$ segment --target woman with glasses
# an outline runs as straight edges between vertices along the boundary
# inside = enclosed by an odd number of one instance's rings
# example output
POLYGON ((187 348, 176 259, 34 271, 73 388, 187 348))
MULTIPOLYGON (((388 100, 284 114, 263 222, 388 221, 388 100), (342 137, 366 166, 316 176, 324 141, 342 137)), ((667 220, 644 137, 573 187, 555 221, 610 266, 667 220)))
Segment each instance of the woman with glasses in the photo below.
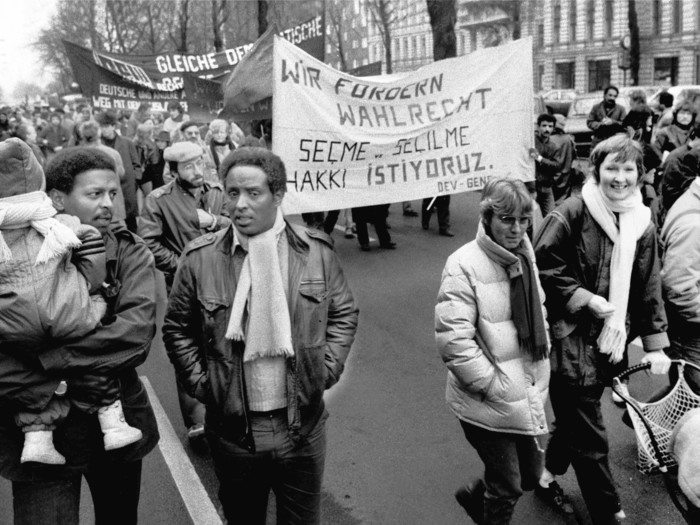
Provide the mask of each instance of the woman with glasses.
POLYGON ((533 490, 542 472, 544 456, 536 437, 548 433, 544 405, 546 401, 550 367, 548 357, 549 343, 545 321, 544 296, 540 286, 533 250, 526 233, 532 219, 533 201, 523 181, 496 177, 488 181, 483 189, 480 210, 481 219, 475 239, 463 246, 449 257, 444 268, 435 313, 435 334, 438 351, 448 369, 446 401, 462 426, 466 438, 484 463, 485 474, 457 490, 455 498, 477 524, 510 524, 516 502, 525 490, 533 490))
POLYGON ((619 134, 599 143, 592 152, 593 177, 585 182, 581 195, 570 197, 546 218, 535 239, 535 250, 548 312, 552 338, 550 396, 556 424, 547 448, 545 469, 535 492, 562 513, 574 513, 571 504, 554 480, 554 476, 564 474, 570 463, 574 468, 582 494, 594 525, 621 523, 625 516, 608 462, 608 444, 600 403, 604 388, 618 372, 629 341, 640 335, 646 354, 642 362, 652 362, 652 373, 666 373, 670 363, 663 351, 669 344, 666 332, 666 317, 662 300, 656 232, 649 209, 643 205, 640 187, 643 170, 643 154, 641 146, 625 134, 619 134))

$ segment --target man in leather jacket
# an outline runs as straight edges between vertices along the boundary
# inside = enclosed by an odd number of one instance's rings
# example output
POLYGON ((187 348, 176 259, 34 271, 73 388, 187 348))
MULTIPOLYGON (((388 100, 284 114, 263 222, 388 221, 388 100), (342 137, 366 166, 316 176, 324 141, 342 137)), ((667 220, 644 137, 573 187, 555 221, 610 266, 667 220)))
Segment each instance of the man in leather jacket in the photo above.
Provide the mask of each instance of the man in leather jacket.
POLYGON ((232 523, 265 523, 269 490, 275 491, 279 523, 320 524, 320 498, 326 446, 323 392, 338 381, 357 329, 358 311, 329 237, 321 231, 294 226, 284 220, 280 208, 286 188, 286 171, 280 158, 264 148, 248 147, 235 150, 224 159, 219 170, 224 181, 232 227, 197 238, 185 249, 173 285, 162 333, 166 348, 180 381, 194 397, 206 404, 206 432, 220 486, 219 494, 226 518, 232 523))

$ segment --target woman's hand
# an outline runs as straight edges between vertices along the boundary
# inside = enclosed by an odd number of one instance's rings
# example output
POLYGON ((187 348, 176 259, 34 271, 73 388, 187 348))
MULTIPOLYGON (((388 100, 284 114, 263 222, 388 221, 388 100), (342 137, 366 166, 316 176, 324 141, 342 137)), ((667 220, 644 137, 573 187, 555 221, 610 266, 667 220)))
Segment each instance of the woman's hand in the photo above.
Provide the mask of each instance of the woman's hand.
POLYGON ((615 310, 614 306, 601 296, 594 295, 589 302, 587 306, 591 312, 596 318, 600 319, 604 319, 612 316, 615 310))
POLYGON ((651 363, 651 374, 667 374, 671 365, 671 360, 662 349, 656 351, 648 352, 641 360, 641 364, 651 363))

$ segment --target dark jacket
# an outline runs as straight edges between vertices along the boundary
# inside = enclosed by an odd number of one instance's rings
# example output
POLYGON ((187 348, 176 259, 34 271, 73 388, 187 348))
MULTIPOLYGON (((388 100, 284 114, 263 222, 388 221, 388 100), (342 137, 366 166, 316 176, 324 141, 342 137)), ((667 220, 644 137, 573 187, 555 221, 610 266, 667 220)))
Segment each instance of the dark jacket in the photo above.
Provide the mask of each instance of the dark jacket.
POLYGON ((168 275, 174 274, 177 268, 179 258, 187 243, 208 232, 200 228, 197 209, 206 210, 217 217, 216 231, 230 226, 230 221, 225 210, 226 198, 222 186, 217 183, 204 182, 203 190, 197 200, 192 194, 182 187, 176 179, 150 193, 145 200, 138 229, 138 233, 144 240, 154 256, 157 269, 168 275))
POLYGON ((40 132, 38 137, 38 141, 45 154, 53 154, 56 148, 60 147, 62 148, 69 145, 70 137, 70 132, 65 129, 62 124, 55 128, 53 125, 49 125, 40 132))
POLYGON ((121 180, 121 186, 124 197, 126 214, 127 218, 138 217, 138 208, 136 192, 136 183, 142 179, 142 170, 138 153, 134 144, 132 141, 117 135, 113 140, 102 138, 103 144, 116 150, 120 155, 122 159, 125 171, 124 177, 121 180))
POLYGON ((617 104, 612 108, 606 108, 603 101, 592 107, 587 119, 587 125, 593 132, 592 147, 601 141, 617 133, 626 131, 621 124, 626 115, 626 110, 621 106, 617 104), (607 125, 603 125, 602 122, 605 117, 610 118, 613 122, 607 125))
POLYGON ((60 380, 65 378, 70 388, 71 381, 100 381, 102 376, 116 376, 120 383, 120 395, 127 422, 144 432, 141 440, 124 448, 109 452, 110 461, 131 461, 143 458, 157 443, 159 436, 154 415, 144 387, 134 369, 147 358, 155 331, 155 310, 156 282, 152 255, 141 240, 123 228, 108 233, 105 237, 108 275, 107 283, 111 284, 108 302, 108 311, 102 326, 84 337, 40 350, 37 358, 30 353, 0 343, 0 475, 12 480, 57 479, 87 468, 88 463, 105 455, 103 437, 96 417, 73 409, 54 431, 54 444, 67 460, 66 466, 51 466, 19 463, 23 442, 22 432, 14 422, 14 413, 18 407, 15 401, 26 401, 25 405, 40 410, 52 397, 60 380))
MULTIPOLYGON (((569 198, 545 218, 535 240, 535 250, 542 286, 545 292, 548 317, 552 332, 552 373, 576 385, 587 386, 608 382, 613 371, 607 356, 598 353, 596 341, 604 322, 593 317, 586 306, 594 294, 608 298, 610 279, 610 265, 613 243, 592 217, 580 195, 569 198)), ((645 351, 659 350, 668 347, 667 323, 661 291, 660 264, 657 248, 656 229, 652 221, 638 241, 631 281, 627 318, 628 340, 641 336, 645 351)))
POLYGON ((553 183, 554 177, 562 168, 562 163, 557 154, 557 144, 548 138, 546 142, 542 140, 540 136, 536 132, 535 137, 535 146, 538 153, 542 156, 542 160, 536 163, 536 181, 538 185, 545 187, 551 187, 553 183))
MULTIPOLYGON (((225 334, 236 289, 237 277, 232 253, 233 227, 214 233, 207 234, 192 242, 184 252, 181 264, 176 274, 163 327, 163 337, 169 357, 175 367, 178 379, 194 397, 207 405, 207 428, 213 434, 251 450, 255 447, 249 425, 243 362, 244 343, 225 340, 225 334)), ((287 359, 287 413, 290 437, 296 441, 305 436, 324 415, 323 392, 338 382, 355 335, 358 319, 358 311, 329 237, 321 232, 287 224, 286 233, 289 246, 289 288, 288 299, 295 356, 287 359)))

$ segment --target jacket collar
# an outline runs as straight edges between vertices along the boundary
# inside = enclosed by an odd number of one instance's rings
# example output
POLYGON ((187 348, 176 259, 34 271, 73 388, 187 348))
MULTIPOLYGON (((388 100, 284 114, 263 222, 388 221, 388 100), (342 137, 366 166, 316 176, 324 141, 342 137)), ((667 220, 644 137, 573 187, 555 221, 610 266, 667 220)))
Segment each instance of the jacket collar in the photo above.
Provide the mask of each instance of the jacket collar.
MULTIPOLYGON (((303 228, 299 226, 290 224, 285 218, 285 231, 290 248, 296 252, 301 253, 307 253, 309 250, 309 244, 304 239, 303 228)), ((229 225, 217 241, 216 249, 227 254, 231 254, 234 244, 234 230, 233 225, 229 225)))

